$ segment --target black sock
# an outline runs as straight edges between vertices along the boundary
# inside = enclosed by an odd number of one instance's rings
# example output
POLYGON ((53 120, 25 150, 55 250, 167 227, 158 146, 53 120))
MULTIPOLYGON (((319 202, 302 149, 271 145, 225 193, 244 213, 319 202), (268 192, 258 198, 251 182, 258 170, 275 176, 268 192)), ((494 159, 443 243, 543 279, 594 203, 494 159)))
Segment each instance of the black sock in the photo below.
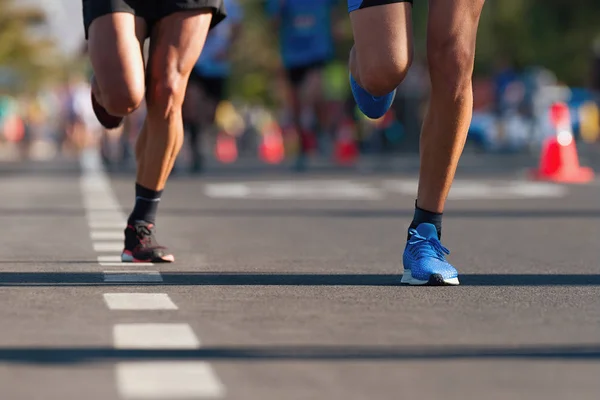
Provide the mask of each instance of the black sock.
POLYGON ((136 183, 135 191, 136 193, 136 199, 134 208, 128 219, 128 224, 137 221, 144 221, 152 224, 155 222, 158 205, 163 191, 155 191, 144 187, 136 183))
MULTIPOLYGON (((410 229, 415 229, 419 224, 424 223, 428 223, 433 224, 436 228, 439 237, 441 240, 442 223, 442 219, 443 213, 438 213, 432 212, 422 209, 417 206, 417 202, 415 200, 415 207, 414 216, 409 228, 410 229)), ((410 238, 410 235, 407 236, 410 238)))

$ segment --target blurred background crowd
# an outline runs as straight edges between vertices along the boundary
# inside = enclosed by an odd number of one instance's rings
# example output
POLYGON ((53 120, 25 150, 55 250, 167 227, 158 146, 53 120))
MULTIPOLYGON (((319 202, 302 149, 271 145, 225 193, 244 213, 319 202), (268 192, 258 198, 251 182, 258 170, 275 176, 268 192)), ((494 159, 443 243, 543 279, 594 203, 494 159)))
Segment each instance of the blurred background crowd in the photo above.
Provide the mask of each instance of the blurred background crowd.
MULTIPOLYGON (((428 100, 428 76, 425 55, 427 1, 414 1, 415 59, 410 73, 398 91, 393 108, 381 120, 369 120, 356 109, 348 85, 347 59, 353 40, 345 1, 307 0, 315 9, 313 19, 287 15, 269 0, 227 0, 230 18, 217 29, 211 32, 188 89, 184 111, 187 144, 176 167, 196 173, 204 170, 207 161, 232 164, 244 157, 274 164, 290 161, 294 167, 303 168, 307 158, 318 157, 342 165, 350 165, 361 157, 382 157, 393 154, 418 152, 419 131, 428 100), (304 30, 305 38, 312 34, 319 46, 299 43, 292 30, 304 30)), ((597 146, 600 139, 600 98, 600 26, 594 18, 600 11, 600 1, 578 0, 576 6, 565 0, 487 0, 480 26, 474 82, 475 104, 467 151, 492 152, 538 152, 543 138, 551 134, 547 115, 549 104, 560 99, 570 105, 575 139, 583 145, 597 146)), ((120 130, 106 132, 99 126, 92 112, 89 95, 90 67, 86 59, 86 49, 81 22, 81 3, 75 0, 0 0, 0 159, 74 157, 86 146, 100 146, 105 163, 112 168, 128 168, 133 160, 133 144, 145 113, 143 107, 134 113, 120 130)))

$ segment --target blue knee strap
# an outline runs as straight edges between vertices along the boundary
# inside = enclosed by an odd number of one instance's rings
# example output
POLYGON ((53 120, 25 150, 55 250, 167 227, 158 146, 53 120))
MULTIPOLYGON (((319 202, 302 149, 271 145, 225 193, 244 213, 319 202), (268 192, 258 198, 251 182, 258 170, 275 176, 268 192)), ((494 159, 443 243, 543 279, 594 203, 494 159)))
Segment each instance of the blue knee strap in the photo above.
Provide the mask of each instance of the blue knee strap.
POLYGON ((372 119, 376 119, 380 118, 388 111, 392 104, 397 90, 395 90, 383 96, 374 96, 369 93, 357 83, 350 73, 349 79, 352 93, 357 104, 362 113, 372 119))

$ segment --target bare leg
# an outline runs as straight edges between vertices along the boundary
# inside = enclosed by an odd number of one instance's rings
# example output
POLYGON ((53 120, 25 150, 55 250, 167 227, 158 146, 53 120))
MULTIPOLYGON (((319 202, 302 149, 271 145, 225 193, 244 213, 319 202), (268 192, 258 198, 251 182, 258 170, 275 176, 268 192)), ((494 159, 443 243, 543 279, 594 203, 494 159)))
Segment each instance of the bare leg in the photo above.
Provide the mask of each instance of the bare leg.
POLYGON ((102 16, 93 21, 89 30, 89 53, 95 77, 92 83, 92 90, 96 99, 110 114, 118 116, 127 116, 139 106, 143 99, 145 88, 144 79, 144 63, 141 49, 146 34, 147 26, 143 19, 128 13, 115 13, 102 16))
POLYGON ((189 75, 202 50, 212 17, 211 11, 207 9, 194 12, 182 12, 173 14, 159 21, 152 32, 150 56, 148 68, 149 82, 147 97, 147 105, 148 111, 145 124, 136 147, 138 163, 137 183, 146 188, 157 191, 163 189, 183 141, 182 107, 189 75))
POLYGON ((430 9, 428 25, 428 56, 431 81, 431 99, 421 135, 421 162, 417 204, 421 208, 431 212, 442 213, 465 142, 472 115, 473 98, 472 87, 472 75, 474 63, 476 38, 479 18, 485 0, 430 0, 430 9))
POLYGON ((385 5, 366 8, 355 11, 350 14, 355 43, 350 54, 349 67, 352 75, 358 84, 372 95, 381 96, 393 91, 403 80, 411 63, 413 55, 412 40, 411 3, 394 3, 385 5))

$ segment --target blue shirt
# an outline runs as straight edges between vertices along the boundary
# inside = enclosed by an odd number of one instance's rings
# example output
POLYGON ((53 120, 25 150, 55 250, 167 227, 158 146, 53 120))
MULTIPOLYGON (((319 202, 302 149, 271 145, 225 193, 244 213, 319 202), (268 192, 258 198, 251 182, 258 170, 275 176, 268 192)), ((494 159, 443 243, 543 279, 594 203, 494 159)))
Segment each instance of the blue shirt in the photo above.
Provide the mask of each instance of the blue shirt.
POLYGON ((299 67, 319 61, 327 61, 333 56, 333 41, 331 25, 331 9, 338 0, 268 0, 267 9, 270 16, 279 18, 281 23, 280 28, 280 50, 285 67, 299 67))
POLYGON ((232 43, 233 27, 235 24, 240 23, 243 17, 243 11, 237 0, 224 0, 227 17, 209 32, 202 53, 195 66, 195 69, 200 75, 210 77, 225 78, 230 74, 231 64, 229 60, 225 59, 218 59, 217 55, 223 52, 227 52, 232 43))

